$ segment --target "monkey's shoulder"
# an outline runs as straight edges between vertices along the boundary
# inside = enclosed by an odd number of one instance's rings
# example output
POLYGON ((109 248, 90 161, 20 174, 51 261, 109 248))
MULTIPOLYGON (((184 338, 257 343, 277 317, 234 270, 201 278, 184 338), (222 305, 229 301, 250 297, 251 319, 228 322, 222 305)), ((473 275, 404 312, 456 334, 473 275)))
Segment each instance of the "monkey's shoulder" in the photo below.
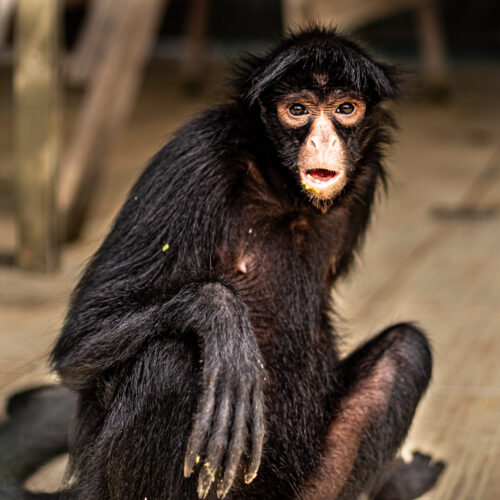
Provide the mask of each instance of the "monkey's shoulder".
POLYGON ((178 175, 184 171, 191 174, 194 170, 202 174, 204 169, 209 171, 223 168, 227 160, 236 160, 243 155, 247 155, 251 148, 251 135, 250 124, 246 118, 241 116, 237 106, 228 104, 211 108, 191 120, 175 131, 170 141, 162 147, 154 157, 145 172, 152 171, 168 174, 175 170, 178 175), (180 167, 182 171, 178 171, 180 167))

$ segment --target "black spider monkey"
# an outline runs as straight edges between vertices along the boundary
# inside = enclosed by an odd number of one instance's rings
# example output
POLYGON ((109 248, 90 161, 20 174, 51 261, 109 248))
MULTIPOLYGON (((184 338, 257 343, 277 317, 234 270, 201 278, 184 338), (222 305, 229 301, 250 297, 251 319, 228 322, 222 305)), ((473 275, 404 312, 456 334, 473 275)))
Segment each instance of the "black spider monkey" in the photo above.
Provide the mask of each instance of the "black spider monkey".
POLYGON ((75 291, 65 325, 51 356, 53 364, 66 386, 77 394, 77 408, 71 435, 70 455, 71 487, 53 498, 106 499, 352 499, 364 491, 376 498, 414 498, 433 485, 442 467, 421 455, 382 485, 382 479, 407 433, 416 407, 431 377, 431 353, 425 335, 412 324, 392 325, 344 359, 339 357, 332 317, 331 287, 338 277, 346 274, 366 228, 376 189, 384 181, 383 148, 389 141, 393 119, 381 103, 398 95, 395 69, 374 61, 360 47, 332 31, 314 28, 287 38, 266 56, 247 58, 239 67, 229 103, 213 108, 181 128, 164 148, 159 151, 131 191, 107 238, 94 256, 75 291), (406 474, 416 474, 421 482, 398 480, 406 474))

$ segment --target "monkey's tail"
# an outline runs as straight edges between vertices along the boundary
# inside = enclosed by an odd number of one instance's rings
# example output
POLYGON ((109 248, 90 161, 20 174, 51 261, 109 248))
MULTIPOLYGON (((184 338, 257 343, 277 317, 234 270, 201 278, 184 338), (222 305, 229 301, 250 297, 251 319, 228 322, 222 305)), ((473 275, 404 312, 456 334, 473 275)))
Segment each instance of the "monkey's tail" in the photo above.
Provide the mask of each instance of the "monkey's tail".
POLYGON ((68 435, 71 416, 76 408, 76 396, 61 386, 42 386, 14 394, 8 401, 6 408, 7 417, 0 425, 0 500, 60 500, 65 493, 41 493, 29 492, 22 488, 24 481, 40 467, 50 459, 67 451, 68 447, 68 435))

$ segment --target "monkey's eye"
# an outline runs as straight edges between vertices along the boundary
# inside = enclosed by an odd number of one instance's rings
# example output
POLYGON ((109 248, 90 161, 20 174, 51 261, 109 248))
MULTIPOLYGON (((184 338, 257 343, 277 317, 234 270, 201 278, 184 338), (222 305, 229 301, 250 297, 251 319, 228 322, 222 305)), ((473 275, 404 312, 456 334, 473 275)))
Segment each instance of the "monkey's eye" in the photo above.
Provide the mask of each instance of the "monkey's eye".
POLYGON ((308 111, 303 105, 296 103, 292 105, 291 105, 289 109, 289 113, 294 116, 302 116, 308 114, 308 111))
POLYGON ((342 104, 336 109, 336 113, 347 115, 351 115, 354 112, 355 108, 353 104, 349 102, 346 102, 342 104))

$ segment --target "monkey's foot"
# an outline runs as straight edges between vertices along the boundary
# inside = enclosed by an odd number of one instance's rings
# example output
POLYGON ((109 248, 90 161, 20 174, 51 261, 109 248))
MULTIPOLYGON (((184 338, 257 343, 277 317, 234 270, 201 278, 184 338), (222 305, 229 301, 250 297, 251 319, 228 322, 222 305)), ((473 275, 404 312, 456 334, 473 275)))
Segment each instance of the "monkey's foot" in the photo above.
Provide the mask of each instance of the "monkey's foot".
POLYGON ((398 459, 387 480, 378 492, 373 496, 373 500, 412 500, 419 497, 434 487, 446 465, 441 461, 433 462, 431 456, 415 451, 411 462, 405 462, 401 459, 398 459))

